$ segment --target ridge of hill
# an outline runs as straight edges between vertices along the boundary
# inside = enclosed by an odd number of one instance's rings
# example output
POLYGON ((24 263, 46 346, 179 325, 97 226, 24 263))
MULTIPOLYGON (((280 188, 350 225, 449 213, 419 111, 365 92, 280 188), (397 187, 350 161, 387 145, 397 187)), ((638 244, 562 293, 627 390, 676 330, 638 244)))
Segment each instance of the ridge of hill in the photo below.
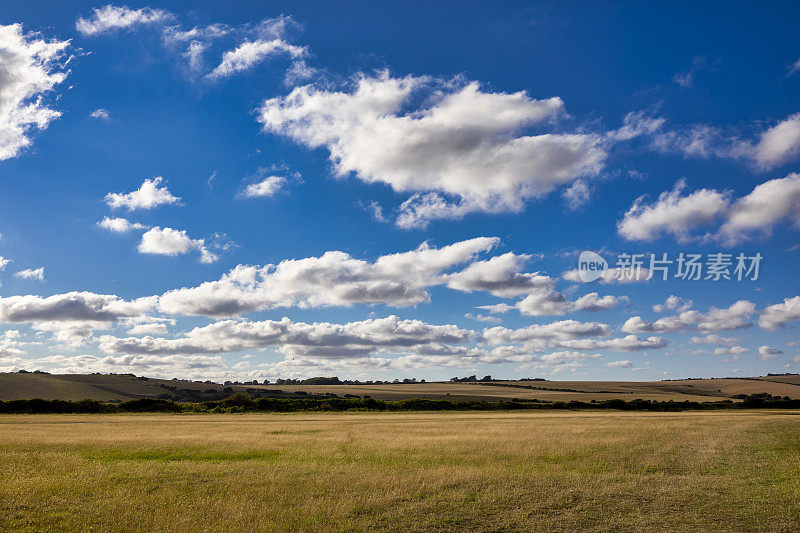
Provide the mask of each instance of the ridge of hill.
POLYGON ((471 401, 493 401, 517 399, 537 399, 545 401, 582 401, 618 399, 632 400, 637 398, 664 401, 714 401, 733 398, 739 395, 761 393, 800 399, 800 375, 763 376, 736 378, 687 379, 663 381, 567 381, 525 380, 521 381, 499 380, 484 382, 446 382, 315 385, 303 384, 228 384, 174 379, 170 380, 135 376, 131 374, 54 374, 31 372, 27 373, 0 373, 0 400, 41 398, 45 399, 119 401, 141 398, 159 398, 183 401, 217 400, 238 392, 245 392, 255 397, 280 397, 293 398, 313 396, 368 397, 384 400, 397 400, 411 398, 444 399, 471 401))

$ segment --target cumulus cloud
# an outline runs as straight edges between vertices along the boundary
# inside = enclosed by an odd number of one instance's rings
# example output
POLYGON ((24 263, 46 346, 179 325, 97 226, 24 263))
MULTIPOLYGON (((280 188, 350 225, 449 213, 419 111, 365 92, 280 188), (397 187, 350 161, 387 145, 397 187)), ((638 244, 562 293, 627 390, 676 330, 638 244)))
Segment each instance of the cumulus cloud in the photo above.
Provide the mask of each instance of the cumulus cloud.
POLYGON ((207 77, 214 79, 224 78, 249 69, 271 56, 279 54, 287 54, 293 58, 299 58, 307 53, 307 48, 290 44, 280 39, 272 40, 257 40, 244 42, 235 49, 227 51, 223 54, 221 62, 207 77))
POLYGON ((793 173, 783 178, 770 180, 755 187, 751 193, 737 200, 726 213, 726 219, 719 232, 721 239, 730 244, 753 238, 759 235, 770 235, 774 227, 779 223, 785 220, 791 221, 797 229, 800 225, 800 174, 793 173))
POLYGON ((465 292, 484 291, 502 297, 523 295, 533 291, 550 290, 555 286, 555 280, 538 272, 530 273, 521 273, 522 268, 533 256, 524 254, 515 254, 510 252, 482 261, 476 261, 460 272, 450 274, 445 277, 447 286, 453 289, 465 292))
POLYGON ((591 359, 599 359, 603 356, 599 354, 589 354, 581 352, 571 351, 556 351, 538 356, 536 360, 543 364, 555 366, 577 361, 585 361, 591 359))
POLYGON ((765 345, 758 347, 759 356, 760 355, 759 359, 767 361, 767 360, 771 360, 776 359, 779 354, 783 353, 781 350, 765 345))
POLYGON ((771 330, 779 329, 789 323, 800 320, 800 296, 796 296, 791 298, 786 298, 782 303, 771 305, 765 308, 760 314, 758 322, 760 327, 764 329, 771 330))
POLYGON ((205 263, 212 263, 218 260, 218 257, 207 249, 204 239, 193 239, 188 236, 186 231, 169 228, 154 227, 143 234, 137 250, 141 253, 172 256, 185 254, 195 250, 200 251, 200 262, 205 263))
POLYGON ((605 296, 601 297, 596 293, 590 293, 572 302, 563 294, 555 290, 556 279, 536 272, 523 274, 522 269, 532 256, 507 253, 482 261, 476 261, 462 271, 444 276, 447 287, 464 292, 484 291, 500 297, 526 296, 512 307, 505 304, 481 307, 492 312, 504 312, 514 307, 524 314, 530 316, 538 316, 561 315, 568 311, 598 311, 612 308, 627 300, 625 297, 605 296))
POLYGON ((565 313, 569 308, 570 302, 564 294, 545 286, 533 292, 515 304, 515 306, 522 314, 530 316, 541 316, 560 315, 565 313))
POLYGON ((606 324, 595 322, 581 322, 573 320, 565 320, 544 324, 537 324, 518 329, 511 329, 499 326, 483 330, 483 339, 493 345, 500 345, 518 343, 534 340, 561 340, 565 341, 590 337, 602 337, 610 334, 611 328, 606 324))
POLYGON ((351 306, 356 304, 381 303, 396 306, 406 306, 428 301, 428 288, 443 283, 442 274, 454 267, 472 260, 477 254, 490 250, 499 243, 499 239, 483 237, 459 242, 438 249, 425 243, 412 251, 381 256, 373 262, 357 259, 342 251, 329 251, 318 257, 285 260, 276 265, 256 266, 239 265, 217 281, 207 282, 196 287, 179 289, 167 292, 161 298, 161 310, 172 314, 230 316, 257 310, 290 306, 311 307, 334 306, 351 306))
POLYGON ((44 130, 54 120, 62 114, 49 106, 45 99, 46 95, 65 80, 68 73, 64 69, 68 61, 65 57, 65 49, 70 45, 69 41, 46 40, 33 33, 24 34, 21 23, 20 24, 0 25, 0 57, 2 57, 2 75, 0 75, 0 161, 16 157, 25 148, 29 147, 32 143, 31 135, 34 130, 44 130))
POLYGON ((645 204, 646 197, 639 197, 617 225, 618 233, 627 240, 649 241, 664 235, 671 235, 681 242, 690 241, 690 232, 699 226, 709 224, 714 221, 729 204, 729 199, 726 194, 714 190, 702 189, 685 196, 681 196, 687 184, 681 179, 672 191, 661 193, 654 204, 645 204))
POLYGON ((519 131, 534 125, 543 126, 564 114, 564 103, 558 98, 535 100, 521 92, 511 94, 484 92, 477 83, 445 82, 424 77, 394 78, 385 73, 374 77, 363 75, 357 79, 352 90, 329 90, 309 85, 295 88, 286 96, 265 100, 259 111, 259 120, 267 131, 288 137, 311 148, 326 147, 338 176, 354 175, 365 182, 386 184, 399 192, 422 193, 400 210, 417 215, 404 217, 402 225, 419 225, 430 219, 459 217, 471 211, 513 211, 521 209, 526 199, 543 195, 557 187, 581 177, 594 176, 602 169, 606 155, 600 135, 577 133, 552 133, 525 135, 519 131), (417 101, 424 95, 427 106, 407 110, 412 101, 417 101))
POLYGON ((614 368, 629 368, 633 367, 633 363, 628 360, 619 360, 617 361, 609 362, 604 364, 605 367, 614 368))
POLYGON ((708 333, 745 328, 752 326, 750 318, 755 311, 755 304, 745 300, 739 300, 728 308, 719 309, 712 307, 706 314, 695 310, 688 310, 677 315, 665 317, 652 322, 647 321, 638 316, 631 317, 622 325, 621 330, 627 333, 643 333, 648 332, 663 333, 679 331, 692 328, 708 333))
POLYGON ((13 275, 20 279, 35 280, 40 282, 44 282, 44 266, 36 269, 25 269, 17 272, 13 275))
POLYGON ((14 323, 44 321, 50 322, 83 321, 101 322, 105 323, 114 322, 124 317, 132 317, 141 315, 153 309, 157 301, 157 297, 148 297, 130 301, 123 300, 114 295, 104 295, 87 292, 72 292, 46 297, 27 295, 0 297, 0 322, 9 322, 14 323))
POLYGON ((693 301, 690 299, 685 299, 671 294, 662 304, 656 304, 652 307, 654 312, 658 313, 662 313, 666 311, 676 311, 680 313, 687 311, 693 306, 693 301))
POLYGON ((794 160, 800 155, 800 113, 790 116, 762 133, 758 142, 754 147, 753 158, 760 169, 767 170, 779 166, 794 160))
POLYGON ((12 261, 10 260, 5 258, 1 256, 0 257, 0 271, 1 271, 5 270, 6 266, 12 261))
POLYGON ((570 304, 570 309, 577 311, 601 311, 613 308, 628 302, 628 296, 620 296, 606 295, 601 297, 598 293, 592 292, 580 297, 570 304))
POLYGON ((121 320, 141 316, 154 309, 158 297, 149 297, 128 301, 121 299, 114 295, 102 295, 89 292, 71 292, 47 297, 23 295, 0 298, 0 323, 31 323, 34 329, 54 333, 57 341, 75 346, 81 344, 83 340, 91 336, 93 331, 107 329, 121 320))
POLYGON ((108 205, 113 209, 120 208, 125 208, 130 211, 138 209, 151 209, 163 205, 172 205, 180 203, 181 198, 175 196, 168 190, 166 186, 159 187, 163 181, 163 177, 156 177, 152 179, 145 179, 140 188, 129 193, 110 193, 106 195, 105 200, 108 205))
POLYGON ((105 356, 100 357, 87 354, 68 356, 59 354, 24 361, 26 368, 41 368, 53 373, 80 373, 85 374, 94 372, 107 373, 132 373, 154 377, 168 378, 177 377, 184 379, 201 379, 218 378, 224 375, 226 365, 222 357, 218 356, 188 355, 173 355, 165 356, 143 355, 105 356))
POLYGON ((162 23, 172 19, 173 15, 164 10, 147 7, 135 10, 122 6, 107 5, 101 8, 94 8, 92 16, 88 18, 79 17, 76 22, 76 30, 85 36, 93 36, 143 25, 162 23))
POLYGON ((139 223, 133 223, 124 218, 118 217, 109 217, 105 216, 98 224, 98 226, 113 233, 125 233, 136 230, 147 229, 147 226, 139 223))
POLYGON ((285 177, 277 176, 269 176, 257 182, 249 184, 242 193, 243 196, 252 198, 255 197, 271 197, 278 193, 287 184, 287 180, 285 177))
POLYGON ((319 358, 332 358, 362 357, 380 350, 393 350, 404 352, 412 349, 424 354, 428 347, 436 351, 438 344, 458 344, 468 341, 473 332, 459 328, 454 325, 431 325, 418 320, 403 320, 393 315, 385 318, 340 324, 322 322, 313 324, 294 322, 287 318, 252 322, 246 321, 225 320, 191 330, 183 337, 172 339, 146 336, 121 338, 107 335, 100 338, 100 348, 107 353, 140 355, 215 354, 252 349, 276 347, 285 355, 319 358))
POLYGON ((724 221, 717 232, 706 237, 719 240, 728 245, 770 234, 776 225, 787 220, 800 228, 800 174, 793 173, 783 178, 770 180, 755 187, 751 193, 733 201, 729 192, 721 192, 709 189, 702 189, 684 196, 685 183, 681 179, 672 191, 661 193, 657 201, 646 205, 644 196, 637 199, 621 221, 617 224, 618 233, 627 240, 650 241, 669 234, 682 243, 698 238, 691 233, 702 226, 708 226, 719 220, 724 221))
POLYGON ((653 336, 643 339, 639 338, 634 335, 629 335, 625 337, 605 339, 595 339, 591 338, 583 339, 574 339, 554 341, 551 346, 567 349, 578 350, 603 350, 627 352, 643 351, 650 349, 659 349, 664 347, 667 343, 661 337, 653 336))

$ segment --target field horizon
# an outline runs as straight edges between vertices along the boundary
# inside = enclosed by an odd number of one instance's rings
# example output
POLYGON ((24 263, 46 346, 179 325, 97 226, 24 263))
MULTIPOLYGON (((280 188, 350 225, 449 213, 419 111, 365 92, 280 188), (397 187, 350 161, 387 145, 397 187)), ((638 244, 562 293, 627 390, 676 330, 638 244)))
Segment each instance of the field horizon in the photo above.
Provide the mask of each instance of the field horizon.
POLYGON ((762 394, 800 399, 800 375, 792 374, 730 378, 715 378, 650 381, 573 381, 534 379, 460 382, 366 383, 342 384, 225 382, 199 381, 151 378, 129 374, 52 374, 37 372, 0 373, 0 401, 24 399, 121 401, 143 398, 156 398, 180 401, 199 401, 220 399, 238 393, 247 393, 256 397, 298 398, 313 397, 366 397, 390 401, 418 398, 457 401, 500 401, 523 400, 556 401, 600 401, 616 399, 630 400, 679 401, 705 402, 735 399, 741 395, 762 394))

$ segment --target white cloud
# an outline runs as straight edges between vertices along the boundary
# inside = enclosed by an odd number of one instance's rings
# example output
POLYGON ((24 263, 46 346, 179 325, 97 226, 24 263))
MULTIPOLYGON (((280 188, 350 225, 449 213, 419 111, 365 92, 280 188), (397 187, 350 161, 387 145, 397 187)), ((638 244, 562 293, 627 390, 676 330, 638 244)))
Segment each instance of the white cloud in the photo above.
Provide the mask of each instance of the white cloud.
POLYGON ((534 291, 551 290, 555 284, 555 280, 538 272, 530 273, 521 273, 522 268, 533 256, 524 254, 515 254, 511 252, 482 261, 477 261, 469 265, 462 271, 445 276, 447 287, 464 292, 485 291, 497 296, 503 297, 523 295, 534 291))
POLYGON ((633 367, 633 363, 628 360, 619 360, 611 362, 603 364, 605 367, 614 368, 629 368, 633 367))
POLYGON ((489 315, 480 314, 466 313, 464 316, 469 319, 478 321, 482 322, 493 323, 500 323, 501 321, 500 317, 489 315))
POLYGON ((224 375, 225 362, 221 356, 183 355, 158 356, 150 355, 99 356, 84 354, 74 356, 54 355, 24 361, 26 367, 43 369, 53 373, 77 373, 86 374, 94 372, 107 373, 132 373, 154 377, 168 378, 177 377, 184 379, 218 379, 224 375))
POLYGON ((186 231, 169 228, 154 227, 142 235, 141 241, 138 247, 139 252, 145 254, 152 254, 173 256, 185 254, 195 250, 199 251, 201 255, 200 262, 205 263, 213 263, 219 258, 207 249, 204 239, 193 239, 188 236, 186 231))
POLYGON ((771 360, 776 359, 779 354, 783 353, 781 350, 765 345, 758 347, 759 356, 760 355, 759 359, 767 361, 767 360, 771 360))
POLYGON ((732 135, 717 127, 699 124, 686 128, 657 133, 652 136, 652 147, 659 152, 679 152, 689 157, 707 158, 712 157, 746 161, 752 164, 756 170, 766 171, 796 160, 800 154, 800 112, 789 116, 760 133, 755 140, 744 139, 737 135, 732 135))
POLYGON ((49 106, 44 98, 57 85, 63 82, 68 73, 62 70, 69 60, 64 58, 64 51, 69 45, 70 41, 45 40, 33 33, 23 34, 22 24, 0 25, 0 58, 2 58, 2 75, 0 75, 0 161, 16 157, 25 148, 32 144, 31 135, 33 129, 45 130, 51 122, 62 114, 49 106))
POLYGON ((738 356, 747 352, 748 350, 741 346, 736 345, 728 347, 719 347, 714 349, 713 355, 733 355, 733 360, 737 360, 740 358, 738 356))
POLYGON ((123 300, 113 295, 103 295, 86 292, 71 292, 45 297, 29 295, 0 298, 0 323, 31 323, 33 328, 39 331, 54 333, 56 341, 73 346, 78 346, 91 336, 94 330, 108 329, 121 320, 136 317, 140 317, 154 308, 158 297, 148 297, 130 301, 123 300))
POLYGON ((269 176, 257 182, 249 184, 242 194, 246 197, 272 197, 284 187, 287 183, 286 177, 276 176, 269 176))
POLYGON ((606 155, 600 135, 555 133, 524 135, 519 131, 531 125, 544 125, 555 120, 564 113, 564 105, 560 98, 534 100, 522 92, 512 94, 483 92, 477 83, 446 82, 423 77, 393 78, 384 73, 376 77, 360 76, 351 92, 331 91, 311 86, 296 87, 288 96, 266 100, 260 110, 259 119, 266 131, 286 136, 311 148, 326 147, 337 174, 342 177, 351 174, 368 183, 383 183, 400 192, 440 193, 457 199, 454 203, 438 195, 417 196, 402 208, 399 224, 406 226, 420 225, 433 218, 455 218, 473 211, 495 212, 522 209, 526 199, 543 195, 555 188, 581 177, 595 176, 602 168, 606 155), (408 104, 426 94, 428 105, 405 112, 408 104))
POLYGON ((607 295, 600 297, 598 293, 592 292, 580 297, 570 304, 570 309, 578 311, 598 311, 607 310, 628 302, 627 296, 619 296, 607 295))
POLYGON ((590 354, 573 351, 558 351, 538 356, 537 360, 541 363, 548 365, 563 365, 561 364, 577 361, 583 361, 591 359, 601 359, 601 354, 590 354))
POLYGON ((728 345, 730 346, 735 344, 739 340, 731 337, 725 337, 715 334, 709 334, 702 337, 698 337, 696 336, 691 338, 690 341, 695 344, 709 344, 728 345))
POLYGON ((686 184, 681 179, 672 191, 662 193, 654 204, 646 205, 643 197, 638 198, 617 226, 619 235, 629 240, 651 241, 665 235, 671 235, 682 243, 698 238, 691 233, 697 228, 710 225, 718 220, 724 221, 717 232, 705 236, 721 241, 728 246, 764 235, 769 235, 777 224, 787 220, 800 228, 800 174, 793 173, 783 178, 770 180, 757 186, 747 195, 732 201, 730 193, 707 189, 698 190, 686 196, 681 196, 686 184))
POLYGON ((35 280, 40 282, 44 282, 44 266, 36 269, 27 269, 19 271, 13 275, 19 279, 35 280))
POLYGON ((165 335, 168 331, 166 323, 154 322, 149 323, 137 324, 130 327, 127 332, 132 335, 165 335))
POLYGON ((659 333, 674 332, 691 328, 708 333, 745 328, 752 326, 750 318, 755 311, 755 304, 745 300, 739 300, 728 308, 719 309, 712 307, 706 314, 695 310, 689 310, 674 316, 665 317, 649 323, 638 316, 630 317, 620 329, 627 333, 637 333, 652 332, 659 333))
POLYGON ((0 257, 0 271, 4 270, 6 267, 6 266, 12 261, 1 256, 0 257))
POLYGON ((416 320, 402 320, 395 316, 342 324, 293 322, 286 317, 279 321, 267 320, 259 322, 226 320, 195 328, 182 337, 173 339, 149 337, 135 337, 121 338, 110 336, 101 337, 100 348, 110 354, 159 355, 217 354, 251 349, 277 347, 284 355, 329 359, 361 357, 384 350, 392 350, 402 353, 412 349, 423 354, 441 344, 458 344, 468 341, 473 332, 459 328, 454 325, 432 325, 416 320))
POLYGON ((487 310, 490 313, 501 313, 499 314, 505 313, 515 308, 516 307, 505 303, 497 303, 499 304, 486 305, 482 306, 478 306, 475 308, 487 310))
POLYGON ((21 336, 18 330, 8 330, 0 334, 0 362, 5 363, 4 359, 15 358, 24 355, 24 351, 20 349, 24 344, 17 339, 21 336))
POLYGON ((668 310, 675 311, 679 313, 685 312, 693 306, 693 301, 690 299, 685 299, 671 294, 662 304, 655 304, 652 308, 655 313, 662 313, 668 310))
POLYGON ((568 208, 571 210, 576 211, 588 204, 592 197, 593 190, 585 180, 579 179, 572 183, 568 188, 564 189, 562 195, 568 208))
POLYGON ((534 291, 523 299, 516 303, 515 307, 524 315, 533 316, 539 316, 560 315, 565 313, 569 308, 569 301, 565 295, 552 289, 552 287, 543 287, 542 289, 534 291))
POLYGON ((93 118, 106 121, 110 120, 110 113, 106 109, 102 108, 98 108, 91 112, 89 116, 93 118))
POLYGON ((139 223, 132 223, 125 218, 117 217, 109 217, 105 216, 101 221, 97 223, 99 227, 114 233, 125 233, 136 230, 147 229, 147 226, 139 223))
POLYGON ((317 74, 318 70, 306 64, 305 60, 295 60, 286 72, 284 78, 284 84, 289 85, 294 85, 312 79, 317 74))
POLYGON ((588 337, 608 336, 612 329, 606 324, 595 322, 580 322, 573 320, 564 320, 541 325, 537 324, 514 330, 499 326, 483 330, 483 339, 493 345, 500 345, 525 342, 532 340, 565 340, 582 339, 588 337))
POLYGON ((730 203, 727 195, 714 190, 702 189, 685 196, 681 195, 686 186, 686 182, 680 179, 672 191, 661 193, 657 201, 651 205, 646 204, 644 196, 638 198, 617 225, 618 233, 627 240, 648 241, 653 240, 664 234, 672 235, 681 242, 690 241, 690 232, 697 227, 712 223, 730 203))
POLYGON ((627 141, 645 135, 650 135, 661 129, 666 120, 662 118, 649 116, 646 112, 641 111, 627 113, 623 119, 623 126, 607 133, 607 137, 611 138, 618 141, 627 141))
POLYGON ((567 349, 576 350, 605 350, 627 352, 642 351, 650 349, 659 349, 664 347, 667 343, 659 337, 653 336, 643 339, 639 338, 634 335, 629 335, 625 337, 605 339, 591 339, 593 338, 579 339, 559 340, 551 343, 551 346, 567 349))
POLYGON ((180 203, 181 198, 173 195, 169 191, 166 186, 159 187, 163 180, 162 176, 151 179, 145 179, 139 189, 129 193, 110 193, 106 195, 105 200, 108 205, 113 209, 124 207, 130 211, 138 209, 151 209, 163 205, 172 205, 180 203))
POLYGON ((499 239, 482 237, 459 242, 438 249, 425 243, 412 251, 381 256, 373 262, 357 259, 342 251, 328 251, 319 257, 285 260, 276 265, 256 266, 239 265, 217 281, 203 283, 197 287, 172 290, 162 296, 161 308, 166 313, 217 316, 230 316, 252 311, 280 307, 352 306, 356 304, 379 303, 397 306, 406 306, 428 301, 428 288, 443 283, 442 273, 456 266, 470 261, 479 253, 491 250, 499 243, 499 239))
POLYGON ((764 329, 771 330, 779 329, 788 323, 800 320, 800 296, 796 296, 792 298, 787 298, 781 303, 772 305, 767 307, 760 313, 759 320, 759 326, 764 329))
POLYGON ((800 155, 800 113, 790 116, 762 133, 758 142, 754 148, 754 159, 759 168, 766 170, 779 166, 794 160, 800 155))
POLYGON ((125 6, 107 5, 101 8, 94 8, 92 16, 87 19, 81 17, 76 20, 76 30, 86 36, 92 36, 138 26, 165 22, 173 18, 172 14, 163 10, 146 7, 137 10, 133 10, 125 6))
POLYGON ((783 178, 770 180, 755 187, 751 193, 737 200, 730 208, 726 214, 726 220, 720 229, 720 236, 726 243, 733 244, 762 235, 769 235, 777 223, 789 219, 796 227, 800 227, 800 174, 793 173, 783 178))
POLYGON ((223 54, 221 62, 207 77, 215 79, 223 78, 249 69, 271 56, 284 53, 293 58, 301 57, 307 53, 307 48, 289 44, 282 39, 260 40, 246 41, 233 50, 228 51, 223 54))

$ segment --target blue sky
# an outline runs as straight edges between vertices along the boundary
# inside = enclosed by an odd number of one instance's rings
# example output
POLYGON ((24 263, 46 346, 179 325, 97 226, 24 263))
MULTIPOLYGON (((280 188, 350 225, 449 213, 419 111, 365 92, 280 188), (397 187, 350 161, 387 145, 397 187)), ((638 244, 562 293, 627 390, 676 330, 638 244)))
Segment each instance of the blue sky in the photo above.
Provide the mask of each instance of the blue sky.
POLYGON ((750 4, 532 3, 257 3, 175 2, 108 5, 72 1, 44 6, 5 4, 0 22, 0 188, 0 370, 43 369, 54 372, 131 372, 142 375, 220 379, 267 379, 327 375, 362 379, 414 377, 438 380, 467 374, 572 379, 649 379, 798 372, 800 225, 800 51, 795 38, 800 7, 792 3, 750 4), (705 269, 711 253, 731 254, 730 281, 675 279, 675 263, 666 282, 647 270, 651 254, 675 260, 681 254, 700 254, 705 269), (584 283, 576 269, 583 250, 599 252, 611 268, 601 280, 584 283), (644 269, 624 284, 615 276, 620 254, 642 254, 644 269), (734 279, 737 255, 761 256, 758 279, 734 279))

